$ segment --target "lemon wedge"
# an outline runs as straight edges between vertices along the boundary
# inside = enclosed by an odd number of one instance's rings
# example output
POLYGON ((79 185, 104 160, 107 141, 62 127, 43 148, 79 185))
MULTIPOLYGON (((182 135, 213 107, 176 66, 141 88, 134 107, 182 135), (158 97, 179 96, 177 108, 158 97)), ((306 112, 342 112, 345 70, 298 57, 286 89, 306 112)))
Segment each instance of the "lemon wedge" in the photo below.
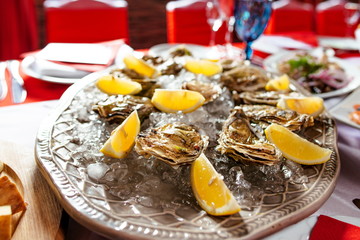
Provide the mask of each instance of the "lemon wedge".
POLYGON ((220 63, 205 59, 196 59, 191 58, 187 59, 184 66, 186 70, 196 74, 202 74, 206 76, 212 76, 216 74, 221 73, 223 69, 220 63))
POLYGON ((100 150, 103 154, 111 157, 118 158, 124 158, 131 150, 135 143, 135 139, 139 133, 141 124, 136 109, 115 129, 113 130, 109 139, 108 139, 100 150))
POLYGON ((218 173, 204 154, 202 154, 191 164, 191 184, 194 195, 198 202, 201 207, 209 214, 217 216, 228 215, 234 214, 240 211, 240 207, 236 201, 233 195, 224 182, 222 176, 218 173))
POLYGON ((285 74, 278 77, 274 78, 268 81, 265 87, 265 90, 270 91, 275 91, 288 90, 290 85, 290 80, 287 74, 285 74))
POLYGON ((277 107, 281 109, 289 109, 297 112, 303 114, 307 114, 315 117, 317 116, 324 111, 324 102, 322 98, 318 97, 281 97, 277 103, 277 107))
POLYGON ((199 92, 188 90, 182 90, 160 89, 155 89, 155 91, 151 100, 151 101, 155 107, 164 112, 171 113, 175 113, 179 111, 186 113, 191 112, 202 106, 206 99, 199 92))
POLYGON ((265 129, 265 134, 267 139, 277 147, 282 153, 284 157, 300 164, 309 165, 320 164, 325 162, 329 160, 332 153, 331 149, 323 148, 307 140, 292 132, 286 128, 280 125, 273 123, 265 129))
POLYGON ((130 94, 135 94, 139 93, 142 89, 142 87, 140 83, 130 80, 123 78, 118 78, 111 75, 106 75, 101 77, 96 81, 96 85, 101 91, 110 95, 115 95, 120 94, 125 95, 130 94))
POLYGON ((150 78, 154 77, 158 75, 158 72, 155 67, 152 66, 143 60, 138 58, 131 54, 129 54, 125 56, 123 60, 126 67, 130 69, 135 71, 140 74, 146 76, 150 78))

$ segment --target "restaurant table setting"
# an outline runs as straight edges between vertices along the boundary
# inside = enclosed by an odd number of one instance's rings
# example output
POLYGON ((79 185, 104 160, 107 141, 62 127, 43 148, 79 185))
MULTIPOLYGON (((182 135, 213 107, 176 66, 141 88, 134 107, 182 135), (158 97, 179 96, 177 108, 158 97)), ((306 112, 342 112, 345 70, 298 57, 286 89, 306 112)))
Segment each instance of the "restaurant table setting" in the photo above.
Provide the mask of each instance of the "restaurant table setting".
MULTIPOLYGON (((106 220, 96 220, 96 213, 92 218, 84 217, 73 209, 65 199, 71 197, 58 190, 51 184, 47 186, 46 181, 58 181, 55 168, 51 168, 54 172, 49 175, 39 150, 40 142, 47 139, 42 134, 52 116, 57 115, 60 109, 65 109, 70 97, 77 92, 81 92, 84 79, 96 78, 113 67, 121 67, 124 55, 134 50, 120 39, 106 43, 77 45, 71 44, 50 44, 42 50, 25 54, 19 63, 20 77, 25 82, 19 85, 26 93, 20 102, 16 102, 12 90, 16 87, 10 69, 10 62, 0 64, 2 78, 0 96, 4 98, 0 101, 0 135, 2 160, 17 172, 24 186, 24 197, 29 206, 12 237, 20 240, 23 233, 42 232, 36 239, 53 239, 57 236, 73 239, 107 239, 107 237, 125 239, 146 239, 146 227, 135 230, 124 227, 123 233, 117 229, 110 230, 101 226, 106 220), (50 227, 44 219, 33 231, 26 227, 27 222, 45 215, 49 210, 50 227), (77 58, 76 49, 90 53, 85 60, 77 58), (33 159, 32 149, 36 149, 37 161, 33 159), (64 212, 61 221, 61 206, 70 211, 64 212), (91 53, 103 56, 92 59, 91 53), (35 164, 42 165, 39 172, 35 164), (40 193, 34 198, 34 192, 40 193), (89 52, 90 47, 93 51, 89 52)), ((325 199, 315 206, 306 209, 306 213, 300 217, 293 215, 287 220, 292 224, 282 222, 274 225, 274 229, 266 230, 266 239, 332 239, 339 239, 340 234, 348 239, 357 239, 350 236, 359 236, 360 210, 352 201, 360 197, 360 188, 358 175, 360 150, 360 126, 349 120, 348 115, 354 104, 360 104, 360 54, 352 49, 335 49, 335 57, 341 59, 353 74, 353 82, 350 89, 337 94, 324 97, 326 109, 335 120, 336 142, 341 166, 337 166, 327 194, 317 197, 325 199)), ((266 69, 277 55, 300 50, 312 50, 318 47, 323 47, 319 38, 313 34, 303 33, 291 33, 280 35, 263 35, 252 44, 257 65, 262 65, 266 69)), ((147 50, 135 51, 140 55, 147 52, 157 55, 165 54, 175 44, 160 44, 147 50)), ((202 56, 206 55, 208 47, 192 44, 185 44, 195 55, 202 56)), ((176 238, 177 231, 162 234, 176 238)), ((234 43, 233 48, 243 48, 244 44, 234 43)), ((160 237, 151 230, 153 235, 148 238, 160 237)), ((325 48, 329 48, 329 40, 325 48)), ((220 236, 228 236, 219 232, 220 236)))

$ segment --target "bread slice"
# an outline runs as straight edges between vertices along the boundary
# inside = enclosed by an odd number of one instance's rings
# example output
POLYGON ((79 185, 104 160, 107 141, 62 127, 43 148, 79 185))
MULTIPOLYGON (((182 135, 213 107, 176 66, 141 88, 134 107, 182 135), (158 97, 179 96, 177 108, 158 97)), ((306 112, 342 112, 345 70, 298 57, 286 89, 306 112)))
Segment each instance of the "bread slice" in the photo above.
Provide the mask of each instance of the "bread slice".
POLYGON ((11 225, 12 219, 12 214, 11 207, 10 205, 6 205, 4 206, 0 206, 0 240, 8 240, 11 238, 12 230, 12 223, 11 225))
POLYGON ((19 192, 17 186, 12 182, 10 180, 7 176, 4 176, 0 178, 0 206, 9 205, 11 206, 12 215, 13 214, 23 211, 26 209, 26 205, 23 198, 19 192))

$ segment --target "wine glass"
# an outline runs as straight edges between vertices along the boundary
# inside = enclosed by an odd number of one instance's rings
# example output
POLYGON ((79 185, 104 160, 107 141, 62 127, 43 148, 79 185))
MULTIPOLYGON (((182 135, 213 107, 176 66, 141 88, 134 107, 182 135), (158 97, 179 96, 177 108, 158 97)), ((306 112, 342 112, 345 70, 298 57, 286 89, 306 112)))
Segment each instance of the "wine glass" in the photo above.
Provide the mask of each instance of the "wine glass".
POLYGON ((225 53, 226 57, 233 57, 232 40, 232 34, 234 30, 234 25, 235 21, 234 14, 234 0, 219 0, 220 8, 223 14, 224 21, 226 25, 225 42, 225 53))
POLYGON ((241 40, 245 42, 245 50, 246 60, 250 60, 252 56, 253 51, 251 46, 254 41, 262 34, 267 24, 271 14, 272 10, 272 0, 235 0, 235 31, 237 35, 241 40))
POLYGON ((222 12, 221 12, 218 0, 208 0, 206 4, 206 13, 207 21, 211 28, 211 33, 209 46, 213 47, 217 44, 215 44, 215 40, 216 34, 220 27, 222 26, 223 20, 222 12))

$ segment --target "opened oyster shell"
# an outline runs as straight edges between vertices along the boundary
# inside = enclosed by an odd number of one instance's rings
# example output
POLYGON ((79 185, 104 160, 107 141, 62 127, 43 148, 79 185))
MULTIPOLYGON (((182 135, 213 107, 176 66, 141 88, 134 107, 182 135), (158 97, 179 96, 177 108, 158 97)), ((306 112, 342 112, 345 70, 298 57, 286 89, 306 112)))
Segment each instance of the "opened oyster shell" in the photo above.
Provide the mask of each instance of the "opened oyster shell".
POLYGON ((241 108, 233 110, 231 114, 224 124, 222 131, 218 140, 219 146, 215 149, 237 161, 242 161, 242 160, 260 163, 268 165, 272 165, 278 162, 282 159, 282 154, 275 146, 267 141, 260 126, 253 126, 250 121, 249 117, 246 116, 241 108))
POLYGON ((272 165, 281 160, 282 156, 279 150, 272 144, 267 141, 263 131, 271 123, 276 123, 284 126, 293 131, 296 131, 313 125, 314 123, 313 117, 305 114, 298 114, 297 112, 290 110, 282 110, 272 106, 266 105, 240 105, 233 109, 229 117, 224 124, 222 131, 218 140, 219 145, 217 148, 218 151, 231 157, 235 160, 244 160, 261 163, 268 165, 272 165))
POLYGON ((269 79, 265 71, 258 67, 250 65, 242 65, 225 72, 223 74, 220 79, 223 85, 227 87, 231 91, 241 92, 246 91, 256 91, 265 90, 265 86, 269 79))
POLYGON ((100 117, 104 118, 111 123, 120 123, 124 120, 135 110, 137 110, 140 120, 147 118, 150 114, 152 112, 156 111, 149 98, 145 97, 141 97, 128 95, 113 95, 102 101, 101 101, 96 104, 92 106, 92 110, 99 114, 100 117))
POLYGON ((242 112, 253 124, 257 124, 264 129, 271 123, 276 123, 285 127, 292 131, 297 131, 303 128, 309 127, 314 125, 314 120, 312 116, 305 114, 300 114, 295 111, 289 110, 283 110, 272 106, 266 105, 250 105, 244 104, 246 105, 241 105, 237 106, 232 110, 235 112, 242 112))
POLYGON ((296 92, 286 92, 286 93, 278 91, 256 91, 254 92, 249 92, 233 93, 233 98, 235 102, 236 105, 244 104, 262 104, 276 106, 280 98, 284 96, 291 96, 295 97, 295 96, 299 97, 304 95, 301 94, 296 92))
POLYGON ((189 56, 193 56, 193 55, 189 49, 184 45, 181 45, 174 47, 170 49, 169 50, 169 56, 173 58, 178 57, 189 56))
POLYGON ((135 142, 135 149, 137 153, 147 158, 153 156, 173 166, 176 166, 190 163, 196 159, 207 146, 209 137, 200 135, 200 134, 194 127, 178 122, 174 123, 169 123, 157 128, 153 128, 139 134, 135 142))

